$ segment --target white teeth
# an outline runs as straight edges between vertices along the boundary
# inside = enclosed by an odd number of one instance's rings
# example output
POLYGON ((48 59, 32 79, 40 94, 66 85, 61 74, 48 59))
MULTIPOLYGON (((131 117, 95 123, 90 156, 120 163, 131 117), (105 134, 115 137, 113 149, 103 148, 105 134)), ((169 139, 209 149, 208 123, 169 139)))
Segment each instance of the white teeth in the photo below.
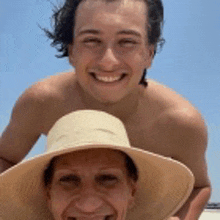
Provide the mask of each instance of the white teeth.
POLYGON ((107 83, 112 82, 114 82, 119 80, 120 78, 121 80, 121 76, 116 76, 114 77, 110 76, 112 77, 106 76, 95 75, 96 77, 96 79, 100 80, 98 81, 109 82, 107 83))

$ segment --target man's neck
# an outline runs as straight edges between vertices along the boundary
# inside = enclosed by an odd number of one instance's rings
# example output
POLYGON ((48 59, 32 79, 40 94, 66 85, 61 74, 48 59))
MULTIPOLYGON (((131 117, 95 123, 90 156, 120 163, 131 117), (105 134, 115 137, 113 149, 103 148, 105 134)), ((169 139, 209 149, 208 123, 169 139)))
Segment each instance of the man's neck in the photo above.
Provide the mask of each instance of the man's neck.
POLYGON ((138 88, 131 93, 119 101, 117 102, 111 102, 107 103, 101 102, 93 97, 85 91, 82 89, 80 85, 77 85, 81 88, 79 88, 80 92, 79 92, 81 97, 80 97, 83 104, 86 109, 91 109, 104 111, 117 117, 123 121, 124 122, 132 115, 137 111, 139 101, 141 96, 144 91, 144 87, 140 85, 138 88))

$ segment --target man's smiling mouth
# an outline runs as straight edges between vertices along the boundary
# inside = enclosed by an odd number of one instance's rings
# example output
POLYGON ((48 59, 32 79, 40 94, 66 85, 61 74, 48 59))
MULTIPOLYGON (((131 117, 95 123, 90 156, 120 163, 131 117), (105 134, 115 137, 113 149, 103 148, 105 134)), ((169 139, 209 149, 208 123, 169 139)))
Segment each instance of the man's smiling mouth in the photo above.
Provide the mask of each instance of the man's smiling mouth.
POLYGON ((124 74, 124 73, 120 75, 116 76, 105 76, 97 74, 96 74, 93 72, 91 72, 92 77, 101 82, 107 83, 111 83, 119 81, 123 79, 127 74, 124 74))

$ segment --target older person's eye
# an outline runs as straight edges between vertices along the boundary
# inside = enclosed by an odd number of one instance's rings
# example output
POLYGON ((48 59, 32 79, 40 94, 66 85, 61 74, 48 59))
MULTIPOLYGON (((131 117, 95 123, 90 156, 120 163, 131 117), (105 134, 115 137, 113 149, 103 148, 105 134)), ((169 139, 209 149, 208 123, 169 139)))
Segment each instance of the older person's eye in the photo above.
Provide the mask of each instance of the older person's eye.
POLYGON ((105 175, 101 175, 97 177, 96 178, 97 182, 102 185, 107 186, 111 186, 115 185, 118 181, 118 180, 117 176, 110 174, 103 174, 105 175))
POLYGON ((73 185, 78 186, 80 183, 80 178, 78 176, 71 174, 70 175, 66 175, 61 177, 59 180, 60 183, 66 185, 73 185))

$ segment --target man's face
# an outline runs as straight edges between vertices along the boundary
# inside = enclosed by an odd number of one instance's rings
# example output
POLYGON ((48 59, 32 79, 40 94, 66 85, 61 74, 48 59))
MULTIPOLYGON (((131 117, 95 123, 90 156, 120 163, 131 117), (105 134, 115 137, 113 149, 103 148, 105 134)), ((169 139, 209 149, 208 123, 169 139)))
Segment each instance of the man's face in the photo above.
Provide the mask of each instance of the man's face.
POLYGON ((148 45, 146 26, 146 5, 143 1, 125 0, 117 1, 108 3, 101 0, 96 1, 90 0, 86 0, 81 3, 77 9, 73 43, 69 48, 69 58, 72 65, 75 66, 78 81, 82 88, 90 95, 96 99, 104 103, 113 103, 119 101, 129 95, 134 94, 137 89, 141 85, 138 85, 143 73, 144 69, 149 67, 151 63, 154 47, 148 45))
POLYGON ((127 209, 132 206, 134 197, 135 187, 135 183, 128 176, 125 164, 125 156, 119 152, 107 149, 92 149, 68 154, 59 157, 54 164, 54 171, 51 184, 48 187, 48 205, 50 210, 53 215, 55 220, 124 220, 126 215, 127 209))

